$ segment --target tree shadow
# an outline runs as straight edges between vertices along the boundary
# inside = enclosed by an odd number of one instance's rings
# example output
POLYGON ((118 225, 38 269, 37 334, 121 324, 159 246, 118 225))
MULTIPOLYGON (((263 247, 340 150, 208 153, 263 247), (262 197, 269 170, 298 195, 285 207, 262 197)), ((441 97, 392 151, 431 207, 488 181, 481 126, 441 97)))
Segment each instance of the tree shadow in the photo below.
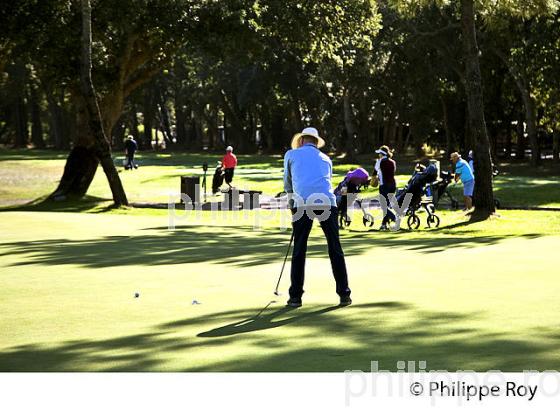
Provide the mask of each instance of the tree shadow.
MULTIPOLYGON (((0 244, 0 249, 6 248, 0 255, 21 255, 25 260, 14 265, 48 264, 53 265, 76 264, 89 267, 100 267, 138 265, 166 265, 207 262, 240 266, 251 266, 270 263, 277 260, 285 249, 290 233, 272 229, 254 230, 250 227, 237 226, 231 227, 220 227, 220 232, 215 232, 208 228, 203 232, 200 227, 185 227, 171 231, 164 228, 154 229, 158 234, 128 236, 116 235, 86 240, 51 239, 47 240, 14 242, 0 244)), ((369 250, 373 245, 378 246, 426 252, 439 252, 451 247, 467 248, 472 246, 493 244, 510 237, 503 235, 496 235, 475 237, 461 236, 445 236, 425 238, 407 238, 402 236, 375 238, 365 234, 342 238, 344 250, 348 256, 361 254, 369 250)), ((308 257, 326 256, 324 238, 316 237, 309 240, 308 257)), ((531 239, 539 236, 529 234, 523 236, 531 239)))
POLYGON ((41 197, 27 203, 19 205, 14 205, 6 207, 0 208, 0 212, 81 212, 102 213, 110 211, 116 208, 111 199, 87 195, 83 198, 79 199, 70 199, 63 201, 55 201, 46 197, 41 197))
POLYGON ((44 149, 36 149, 12 148, 0 147, 0 158, 3 160, 18 161, 31 160, 35 161, 40 160, 45 160, 66 159, 68 155, 68 152, 64 152, 52 150, 44 149))
MULTIPOLYGON (((70 240, 63 238, 0 243, 0 255, 18 256, 21 261, 12 263, 12 266, 41 265, 77 265, 94 268, 135 265, 156 266, 198 263, 226 264, 234 266, 247 267, 272 263, 280 260, 289 241, 290 233, 276 229, 255 229, 249 226, 220 226, 218 231, 211 227, 189 226, 170 230, 165 227, 149 228, 150 234, 115 235, 85 239, 70 240)), ((426 253, 441 252, 449 248, 468 248, 483 245, 496 244, 505 239, 522 237, 526 239, 534 239, 539 235, 529 234, 520 236, 496 235, 477 236, 467 235, 441 235, 426 237, 408 237, 404 234, 376 237, 364 232, 340 238, 347 256, 360 255, 375 247, 380 247, 414 251, 426 253)), ((322 236, 312 236, 309 240, 307 255, 311 257, 327 257, 326 242, 322 236)))
POLYGON ((526 329, 519 333, 500 333, 473 327, 472 317, 484 318, 483 312, 425 311, 406 303, 390 301, 388 302, 357 304, 347 308, 310 306, 299 309, 270 308, 270 304, 256 313, 251 309, 238 309, 188 317, 181 320, 154 325, 146 332, 105 339, 67 340, 57 344, 23 344, 0 351, 0 371, 87 371, 93 369, 120 371, 182 370, 187 371, 340 371, 354 369, 369 370, 372 361, 377 361, 381 369, 395 371, 397 362, 402 360, 427 361, 427 370, 485 370, 519 371, 527 369, 543 370, 560 368, 560 357, 558 353, 558 333, 542 328, 526 329), (245 349, 251 349, 252 354, 247 355, 245 349))

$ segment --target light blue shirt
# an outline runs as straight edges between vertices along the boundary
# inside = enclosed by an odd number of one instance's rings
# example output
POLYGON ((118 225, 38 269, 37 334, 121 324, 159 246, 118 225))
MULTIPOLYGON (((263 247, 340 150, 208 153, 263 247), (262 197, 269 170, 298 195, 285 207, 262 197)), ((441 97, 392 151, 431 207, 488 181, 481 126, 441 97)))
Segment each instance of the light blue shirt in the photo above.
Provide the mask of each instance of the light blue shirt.
POLYGON ((290 150, 284 155, 284 188, 287 193, 294 193, 306 201, 315 193, 327 198, 330 202, 331 206, 336 206, 336 199, 333 191, 331 182, 332 176, 332 162, 329 157, 312 144, 306 144, 299 148, 290 150))
POLYGON ((461 178, 462 183, 470 182, 470 181, 474 180, 474 175, 473 171, 469 165, 468 162, 463 159, 459 159, 455 166, 455 174, 461 175, 460 176, 460 180, 461 178))

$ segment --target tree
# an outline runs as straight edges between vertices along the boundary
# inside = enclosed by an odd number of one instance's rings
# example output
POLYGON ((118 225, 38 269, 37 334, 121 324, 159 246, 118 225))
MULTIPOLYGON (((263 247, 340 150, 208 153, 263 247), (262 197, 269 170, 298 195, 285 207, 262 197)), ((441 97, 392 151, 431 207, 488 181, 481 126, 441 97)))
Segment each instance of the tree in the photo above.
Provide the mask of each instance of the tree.
POLYGON ((484 107, 482 91, 482 81, 479 63, 479 51, 476 37, 475 14, 474 0, 461 0, 461 23, 465 56, 465 89, 467 97, 470 130, 473 135, 475 143, 474 156, 474 164, 476 171, 474 204, 476 208, 475 213, 477 218, 486 218, 495 211, 492 182, 492 161, 490 151, 490 146, 484 114, 484 107))
MULTIPOLYGON (((82 50, 80 75, 81 83, 81 91, 83 96, 86 109, 87 123, 91 133, 94 138, 94 151, 96 156, 99 160, 106 175, 112 192, 114 202, 116 206, 128 205, 128 201, 121 181, 112 159, 110 146, 105 134, 103 127, 99 108, 91 74, 92 64, 91 57, 92 53, 91 48, 92 41, 91 18, 91 7, 90 0, 81 0, 82 16, 82 35, 81 44, 82 50)), ((56 199, 56 194, 52 196, 56 199)))
MULTIPOLYGON (((96 83, 96 94, 105 136, 109 140, 122 114, 125 101, 132 92, 155 76, 170 59, 175 49, 184 42, 184 37, 192 27, 194 10, 201 10, 206 2, 194 2, 190 0, 154 1, 145 0, 139 1, 125 0, 117 2, 99 0, 94 3, 94 36, 96 40, 92 47, 92 55, 95 65, 92 75, 96 83)), ((79 31, 80 15, 79 1, 70 3, 59 0, 49 0, 52 11, 37 27, 36 44, 31 55, 44 82, 58 91, 64 85, 68 91, 67 95, 76 109, 76 133, 61 182, 52 197, 62 198, 68 196, 81 197, 86 193, 101 160, 97 155, 103 153, 98 148, 99 139, 95 137, 89 123, 87 101, 89 97, 83 94, 85 90, 80 84, 80 50, 73 41, 79 31)), ((57 102, 48 103, 56 111, 57 102)))

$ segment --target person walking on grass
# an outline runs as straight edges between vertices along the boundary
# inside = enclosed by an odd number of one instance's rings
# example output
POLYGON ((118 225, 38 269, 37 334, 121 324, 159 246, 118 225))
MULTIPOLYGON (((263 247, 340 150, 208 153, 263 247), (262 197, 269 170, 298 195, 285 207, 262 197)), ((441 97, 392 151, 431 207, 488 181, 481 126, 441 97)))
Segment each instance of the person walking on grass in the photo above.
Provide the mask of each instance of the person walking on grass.
POLYGON ((336 284, 336 291, 340 299, 340 306, 347 306, 352 303, 344 254, 339 237, 336 201, 331 182, 332 176, 332 163, 329 157, 318 149, 326 144, 315 128, 309 127, 293 136, 290 149, 284 156, 284 187, 290 198, 290 207, 293 215, 292 222, 294 241, 294 247, 291 266, 291 283, 287 305, 291 307, 300 307, 302 302, 307 244, 314 219, 318 219, 327 241, 330 261, 336 284))
POLYGON ((470 211, 472 207, 472 198, 475 184, 475 180, 474 173, 469 164, 466 160, 462 159, 460 153, 455 152, 450 155, 451 162, 455 165, 455 182, 458 182, 460 178, 463 185, 463 193, 464 197, 465 211, 470 211))
POLYGON ((229 145, 226 149, 226 153, 222 160, 222 166, 224 173, 224 180, 231 190, 232 187, 231 183, 233 180, 235 168, 238 162, 236 157, 233 153, 233 147, 229 145))
POLYGON ((135 153, 138 147, 137 144, 132 135, 129 135, 126 140, 125 143, 125 148, 126 162, 125 169, 136 169, 139 167, 135 164, 134 159, 135 153))
MULTIPOLYGON (((395 215, 390 209, 391 202, 390 204, 389 194, 395 194, 396 190, 396 182, 395 178, 396 168, 396 162, 392 159, 393 153, 387 145, 383 145, 374 152, 379 155, 374 167, 374 174, 378 184, 379 184, 379 194, 385 199, 387 207, 385 214, 380 227, 380 230, 388 230, 387 224, 391 221, 395 221, 395 215)), ((373 185, 377 184, 374 180, 373 185)))

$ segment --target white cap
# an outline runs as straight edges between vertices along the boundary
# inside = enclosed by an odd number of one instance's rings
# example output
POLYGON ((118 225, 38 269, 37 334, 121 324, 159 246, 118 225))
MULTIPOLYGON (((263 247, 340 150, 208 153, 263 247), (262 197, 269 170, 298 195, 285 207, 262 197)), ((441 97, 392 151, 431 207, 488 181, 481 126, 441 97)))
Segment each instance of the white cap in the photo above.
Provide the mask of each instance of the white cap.
POLYGON ((226 151, 231 152, 233 151, 233 147, 231 146, 227 146, 226 151))

